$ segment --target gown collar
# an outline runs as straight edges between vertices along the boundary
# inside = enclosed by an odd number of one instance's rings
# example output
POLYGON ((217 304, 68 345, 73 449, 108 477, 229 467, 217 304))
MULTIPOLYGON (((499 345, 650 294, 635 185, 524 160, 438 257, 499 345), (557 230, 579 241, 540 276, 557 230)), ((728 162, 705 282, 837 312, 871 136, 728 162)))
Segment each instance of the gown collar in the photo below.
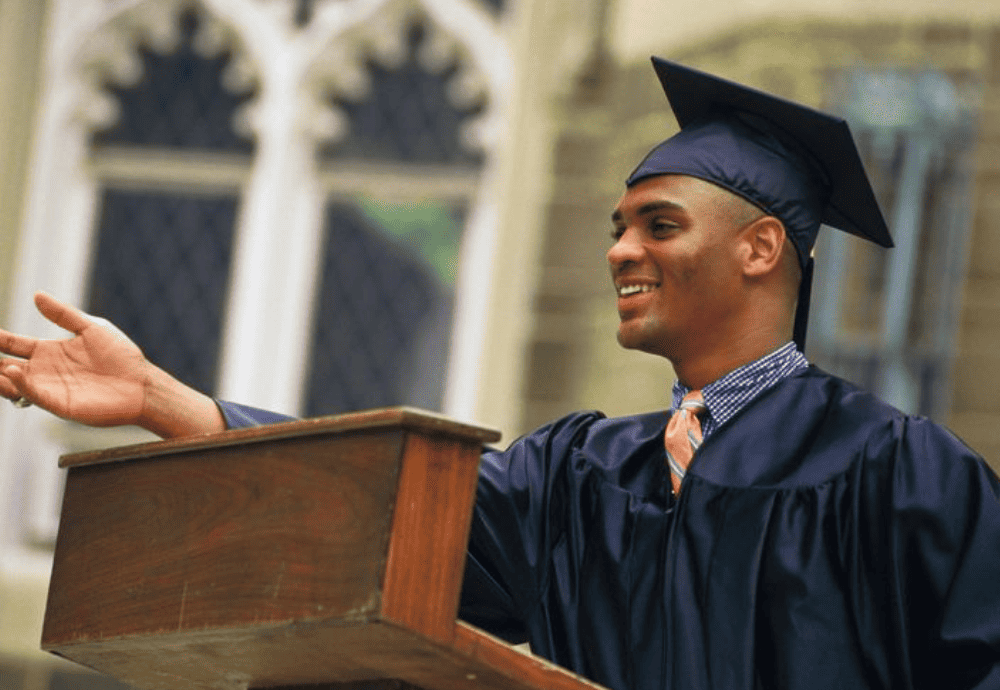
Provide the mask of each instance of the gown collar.
MULTIPOLYGON (((732 371, 701 389, 708 411, 702 422, 703 437, 707 439, 709 435, 726 422, 756 397, 783 379, 809 366, 809 362, 791 341, 765 356, 732 371)), ((673 398, 672 411, 678 409, 682 398, 691 390, 678 380, 673 383, 673 398)))

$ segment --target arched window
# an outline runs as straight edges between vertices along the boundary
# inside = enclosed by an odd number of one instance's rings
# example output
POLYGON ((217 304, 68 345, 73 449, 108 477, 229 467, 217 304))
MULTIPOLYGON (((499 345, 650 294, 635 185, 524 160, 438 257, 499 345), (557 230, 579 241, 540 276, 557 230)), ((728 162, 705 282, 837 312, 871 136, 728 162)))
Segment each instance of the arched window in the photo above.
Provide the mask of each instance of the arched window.
POLYGON ((200 171, 211 167, 214 158, 227 155, 230 165, 249 170, 254 143, 233 129, 239 110, 253 95, 249 86, 235 93, 223 85, 231 54, 203 55, 195 47, 203 21, 191 9, 166 28, 177 36, 168 52, 140 46, 141 78, 131 85, 108 84, 119 115, 109 126, 93 133, 91 155, 101 189, 93 257, 88 276, 86 309, 117 324, 139 345, 150 360, 199 390, 214 393, 218 371, 218 357, 240 190, 226 184, 206 184, 200 171), (157 160, 173 160, 173 167, 150 165, 157 160))
POLYGON ((354 100, 338 96, 333 100, 348 120, 346 136, 321 150, 321 170, 364 168, 379 184, 360 194, 338 183, 335 175, 328 178, 322 265, 315 304, 304 412, 310 416, 381 406, 405 404, 441 410, 451 331, 456 273, 463 225, 476 185, 483 154, 468 144, 462 127, 485 107, 481 100, 458 105, 448 91, 460 67, 455 57, 433 70, 419 56, 427 44, 426 23, 416 21, 408 25, 403 58, 397 66, 385 66, 370 57, 366 62, 368 89, 354 100), (431 177, 437 180, 437 188, 413 189, 431 177))

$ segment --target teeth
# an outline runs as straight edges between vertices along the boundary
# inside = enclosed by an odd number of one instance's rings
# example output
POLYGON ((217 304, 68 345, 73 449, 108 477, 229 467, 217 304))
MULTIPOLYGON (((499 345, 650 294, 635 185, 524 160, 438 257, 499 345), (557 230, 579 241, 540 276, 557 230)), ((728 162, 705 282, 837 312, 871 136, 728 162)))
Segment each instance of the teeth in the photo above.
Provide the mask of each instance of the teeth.
POLYGON ((618 291, 620 296, 627 296, 643 292, 649 292, 656 288, 654 285, 642 284, 644 285, 629 285, 620 287, 618 291))

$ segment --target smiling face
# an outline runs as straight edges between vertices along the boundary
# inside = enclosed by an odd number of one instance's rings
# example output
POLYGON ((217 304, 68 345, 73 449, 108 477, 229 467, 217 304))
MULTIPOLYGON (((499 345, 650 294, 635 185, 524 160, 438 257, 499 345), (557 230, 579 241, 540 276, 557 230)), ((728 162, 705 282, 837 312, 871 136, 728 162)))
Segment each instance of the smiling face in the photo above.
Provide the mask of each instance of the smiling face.
POLYGON ((659 175, 638 182, 626 191, 612 215, 614 244, 607 255, 618 298, 617 303, 620 320, 618 340, 625 347, 662 355, 675 362, 703 351, 725 346, 732 325, 747 306, 737 237, 741 229, 763 215, 759 209, 711 183, 681 175, 659 175))

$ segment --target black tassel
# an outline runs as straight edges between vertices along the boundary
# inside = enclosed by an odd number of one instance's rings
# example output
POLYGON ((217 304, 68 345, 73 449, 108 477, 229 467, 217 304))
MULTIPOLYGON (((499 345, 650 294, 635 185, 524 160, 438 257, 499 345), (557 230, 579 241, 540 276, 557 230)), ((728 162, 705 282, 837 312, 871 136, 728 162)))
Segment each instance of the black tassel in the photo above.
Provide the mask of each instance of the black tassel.
POLYGON ((806 334, 809 317, 809 309, 813 276, 814 263, 813 258, 809 257, 803 269, 794 324, 793 337, 795 343, 800 352, 805 353, 806 334))

